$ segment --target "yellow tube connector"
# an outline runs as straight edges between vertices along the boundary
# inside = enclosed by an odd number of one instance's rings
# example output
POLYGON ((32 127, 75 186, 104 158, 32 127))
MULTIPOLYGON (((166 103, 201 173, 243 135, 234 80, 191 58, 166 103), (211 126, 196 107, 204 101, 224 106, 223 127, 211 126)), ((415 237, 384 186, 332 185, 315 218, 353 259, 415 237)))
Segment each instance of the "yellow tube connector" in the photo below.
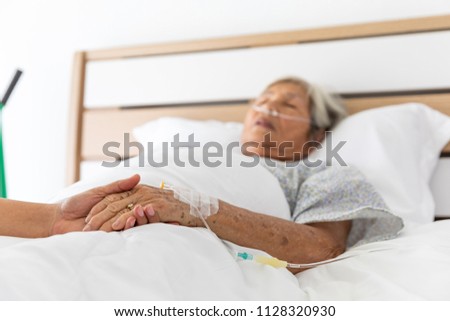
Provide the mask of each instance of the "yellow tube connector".
POLYGON ((276 258, 270 257, 266 257, 257 255, 255 256, 254 257, 254 261, 255 261, 262 264, 269 265, 276 268, 286 268, 288 264, 288 262, 280 260, 276 258))

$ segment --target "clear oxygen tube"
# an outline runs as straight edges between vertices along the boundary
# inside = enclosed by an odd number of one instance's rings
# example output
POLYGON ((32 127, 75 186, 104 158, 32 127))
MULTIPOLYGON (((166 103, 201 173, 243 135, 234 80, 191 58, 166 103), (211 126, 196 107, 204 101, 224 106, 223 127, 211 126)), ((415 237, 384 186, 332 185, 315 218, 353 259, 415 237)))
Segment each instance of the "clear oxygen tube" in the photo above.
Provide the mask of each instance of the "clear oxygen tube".
POLYGON ((207 217, 217 213, 219 208, 219 203, 217 199, 212 197, 207 196, 196 191, 175 187, 166 184, 162 181, 159 188, 169 190, 174 192, 174 197, 179 200, 190 205, 190 214, 200 218, 206 228, 229 250, 233 253, 236 259, 251 261, 277 268, 310 268, 338 261, 361 255, 370 252, 375 252, 388 250, 391 248, 381 248, 349 253, 351 254, 345 253, 337 258, 310 263, 292 263, 278 259, 274 257, 259 255, 254 255, 248 252, 236 251, 223 240, 218 237, 210 227, 206 220, 207 217))
POLYGON ((270 116, 277 117, 283 119, 308 123, 312 123, 311 119, 305 117, 299 116, 295 116, 282 113, 279 112, 275 110, 268 109, 262 106, 258 105, 252 105, 251 108, 256 111, 270 116))

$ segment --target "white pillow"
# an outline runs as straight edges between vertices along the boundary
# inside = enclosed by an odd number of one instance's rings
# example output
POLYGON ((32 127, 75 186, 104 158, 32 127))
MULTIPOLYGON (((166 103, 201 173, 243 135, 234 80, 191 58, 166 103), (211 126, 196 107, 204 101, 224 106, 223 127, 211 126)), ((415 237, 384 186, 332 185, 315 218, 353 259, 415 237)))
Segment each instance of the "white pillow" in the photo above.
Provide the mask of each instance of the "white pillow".
MULTIPOLYGON (((169 144, 167 157, 168 161, 168 166, 154 167, 149 165, 147 153, 144 153, 144 162, 141 167, 139 157, 132 158, 128 167, 124 161, 118 167, 110 168, 104 168, 95 175, 90 175, 89 179, 85 179, 59 192, 51 201, 55 202, 94 187, 137 173, 141 175, 141 183, 158 187, 163 180, 170 185, 189 188, 216 197, 229 203, 261 213, 274 216, 288 220, 290 216, 289 206, 282 190, 276 178, 263 166, 245 167, 242 163, 250 164, 254 162, 253 158, 241 154, 239 148, 231 149, 232 157, 225 157, 226 149, 223 157, 209 158, 209 162, 220 161, 221 165, 217 167, 206 166, 202 161, 204 154, 201 147, 193 150, 193 159, 199 162, 199 166, 194 166, 189 163, 189 150, 181 149, 177 158, 186 165, 180 166, 174 163, 174 151, 169 144)), ((207 121, 198 121, 175 117, 164 117, 145 124, 134 129, 134 137, 144 146, 149 142, 153 142, 152 160, 159 163, 163 158, 162 142, 172 142, 175 134, 180 134, 180 141, 187 141, 189 135, 194 133, 195 139, 202 147, 206 142, 214 141, 224 146, 234 142, 239 142, 243 124, 232 122, 227 123, 213 120, 207 121)))
POLYGON ((174 136, 178 133, 180 142, 187 142, 189 134, 194 134, 194 139, 202 145, 207 142, 213 141, 225 146, 233 142, 239 142, 243 124, 235 122, 224 122, 213 120, 203 121, 193 120, 177 117, 163 117, 158 119, 151 121, 133 129, 134 138, 146 148, 148 142, 153 142, 156 150, 164 142, 170 143, 174 141, 174 136))
MULTIPOLYGON (((346 163, 359 169, 375 187, 392 211, 407 222, 425 223, 433 221, 435 213, 434 208, 434 203, 429 184, 433 172, 438 161, 441 150, 450 139, 450 117, 419 103, 409 103, 400 105, 374 109, 358 113, 344 120, 333 130, 331 146, 336 146, 341 141, 346 141, 345 145, 339 150, 338 154, 346 163)), ((312 158, 325 160, 326 147, 314 153, 312 158)), ((337 164, 337 160, 333 158, 333 164, 337 164)), ((330 143, 329 139, 325 145, 330 143)))

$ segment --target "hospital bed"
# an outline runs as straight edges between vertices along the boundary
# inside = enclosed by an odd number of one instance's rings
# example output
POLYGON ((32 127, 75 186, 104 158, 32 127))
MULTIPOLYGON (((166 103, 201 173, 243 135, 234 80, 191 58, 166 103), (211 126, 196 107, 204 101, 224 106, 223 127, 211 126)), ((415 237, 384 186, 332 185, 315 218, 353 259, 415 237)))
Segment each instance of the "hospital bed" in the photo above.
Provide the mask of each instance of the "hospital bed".
MULTIPOLYGON (((444 300, 450 299, 450 232, 450 157, 450 106, 450 15, 213 39, 77 52, 75 57, 71 106, 67 182, 72 185, 55 197, 55 201, 91 187, 138 172, 145 183, 157 186, 161 180, 196 189, 255 211, 286 218, 286 203, 277 182, 259 167, 244 172, 238 165, 216 169, 199 167, 153 169, 149 166, 137 166, 136 148, 129 153, 117 149, 120 166, 110 169, 99 164, 112 161, 103 148, 109 141, 124 145, 125 133, 132 133, 131 141, 161 143, 180 133, 186 137, 192 132, 203 143, 214 138, 223 146, 239 139, 241 123, 248 108, 248 101, 273 80, 290 74, 331 86, 342 95, 353 116, 336 128, 336 137, 348 141, 348 148, 344 155, 350 164, 361 169, 395 213, 405 220, 405 228, 396 239, 367 244, 349 249, 354 257, 314 268, 295 275, 286 270, 235 259, 222 243, 206 230, 159 224, 143 226, 119 233, 75 233, 36 240, 0 238, 0 249, 2 280, 0 299, 38 299, 75 300, 79 299, 118 300, 444 300), (123 160, 130 158, 129 167, 123 160)), ((251 248, 252 253, 265 254, 251 248)))

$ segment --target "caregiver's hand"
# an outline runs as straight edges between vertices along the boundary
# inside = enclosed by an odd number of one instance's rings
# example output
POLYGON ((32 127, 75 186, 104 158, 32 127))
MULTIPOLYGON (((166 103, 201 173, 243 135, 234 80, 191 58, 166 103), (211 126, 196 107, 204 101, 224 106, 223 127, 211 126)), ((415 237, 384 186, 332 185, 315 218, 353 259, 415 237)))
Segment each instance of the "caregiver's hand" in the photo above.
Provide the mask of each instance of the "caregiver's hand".
POLYGON ((132 177, 114 182, 104 186, 97 187, 64 200, 58 207, 55 217, 53 221, 50 233, 52 235, 65 233, 73 231, 81 231, 85 225, 85 219, 93 207, 110 195, 113 195, 117 193, 128 193, 140 182, 140 175, 134 175, 132 177))
POLYGON ((190 215, 190 206, 174 198, 172 191, 144 185, 139 185, 129 193, 123 193, 109 196, 92 208, 87 218, 88 223, 83 231, 97 230, 110 231, 117 231, 130 228, 136 225, 140 225, 157 222, 178 224, 186 226, 194 227, 203 225, 200 219, 190 215))

